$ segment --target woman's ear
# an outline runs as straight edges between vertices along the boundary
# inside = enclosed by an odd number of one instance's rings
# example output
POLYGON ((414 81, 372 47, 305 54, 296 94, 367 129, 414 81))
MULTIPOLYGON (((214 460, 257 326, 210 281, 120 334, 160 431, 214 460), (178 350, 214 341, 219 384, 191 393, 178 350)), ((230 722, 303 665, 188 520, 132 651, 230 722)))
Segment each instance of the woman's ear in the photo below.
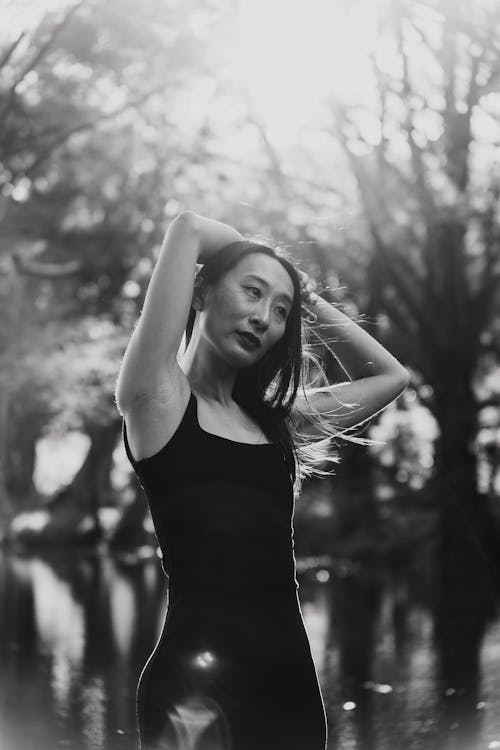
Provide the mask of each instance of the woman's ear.
POLYGON ((205 303, 206 287, 201 278, 196 278, 194 283, 192 301, 191 305, 195 310, 200 311, 203 309, 205 303))

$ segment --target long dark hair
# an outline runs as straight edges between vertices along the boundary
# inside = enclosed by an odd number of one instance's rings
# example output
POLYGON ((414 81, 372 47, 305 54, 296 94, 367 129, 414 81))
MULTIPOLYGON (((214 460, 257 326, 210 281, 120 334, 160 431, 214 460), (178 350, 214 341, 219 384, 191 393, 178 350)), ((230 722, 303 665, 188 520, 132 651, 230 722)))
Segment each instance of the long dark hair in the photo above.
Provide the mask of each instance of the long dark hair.
MULTIPOLYGON (((338 463, 338 454, 332 451, 332 439, 341 436, 348 440, 364 444, 371 442, 347 436, 345 430, 337 431, 331 421, 312 411, 301 411, 319 430, 323 437, 316 441, 310 434, 300 432, 296 426, 298 411, 293 407, 298 389, 313 385, 320 380, 328 387, 327 380, 320 361, 308 344, 305 319, 302 313, 303 305, 300 280, 293 257, 286 250, 251 239, 245 239, 225 245, 198 271, 195 280, 195 293, 201 293, 207 286, 215 284, 245 256, 252 253, 262 253, 277 260, 287 271, 293 283, 294 295, 283 336, 261 359, 254 364, 238 370, 232 395, 234 399, 259 425, 270 439, 281 447, 288 468, 298 495, 302 479, 307 476, 330 474, 319 467, 327 461, 338 463)), ((185 330, 185 349, 187 349, 192 335, 196 314, 195 308, 191 306, 185 330)))
MULTIPOLYGON (((224 247, 198 271, 195 282, 195 290, 200 291, 206 286, 214 284, 237 264, 244 257, 252 253, 262 253, 277 260, 285 269, 291 278, 294 290, 293 300, 283 336, 256 364, 238 370, 232 395, 235 401, 259 424, 270 439, 281 446, 292 477, 296 479, 296 450, 288 423, 301 378, 302 354, 301 292, 299 276, 290 258, 284 250, 246 239, 234 242, 224 247)), ((191 307, 186 327, 186 349, 191 338, 197 310, 191 307)))

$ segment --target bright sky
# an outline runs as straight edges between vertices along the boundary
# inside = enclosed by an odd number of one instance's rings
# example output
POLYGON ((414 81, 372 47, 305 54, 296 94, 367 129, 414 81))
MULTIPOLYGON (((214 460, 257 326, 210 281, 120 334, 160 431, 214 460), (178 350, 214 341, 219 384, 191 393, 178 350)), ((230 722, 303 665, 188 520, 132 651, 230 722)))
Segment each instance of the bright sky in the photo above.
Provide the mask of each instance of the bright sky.
POLYGON ((13 39, 17 37, 21 31, 34 28, 45 13, 69 5, 68 0, 0 0, 0 39, 13 39))
MULTIPOLYGON (((397 72, 400 65, 393 34, 380 34, 381 22, 391 6, 391 0, 233 0, 226 4, 222 2, 209 40, 227 63, 227 73, 236 90, 246 97, 249 111, 259 122, 271 144, 280 149, 295 145, 304 131, 329 130, 332 122, 332 104, 355 105, 357 125, 368 144, 379 144, 381 134, 378 116, 377 90, 370 55, 375 52, 377 64, 382 70, 397 72), (216 36, 216 29, 224 29, 221 39, 216 36)), ((77 0, 0 0, 0 38, 15 38, 21 30, 34 28, 45 11, 73 5, 77 0)), ((440 33, 441 15, 426 0, 411 0, 409 5, 430 38, 440 33)), ((429 110, 416 115, 424 139, 434 140, 440 137, 441 127, 437 114, 429 110)), ((424 77, 426 67, 421 58, 423 46, 417 35, 406 34, 405 39, 406 52, 412 67, 421 69, 424 77)), ((476 0, 474 13, 481 15, 495 0, 476 0)), ((192 5, 186 5, 186 15, 196 15, 192 5)), ((204 0, 198 0, 200 11, 204 8, 204 0)), ((192 111, 192 97, 188 104, 192 111)))
MULTIPOLYGON (((227 29, 228 18, 235 19, 229 38, 223 41, 231 63, 233 79, 237 79, 245 90, 250 105, 266 129, 271 140, 278 138, 281 145, 295 141, 298 132, 305 124, 313 126, 320 121, 330 98, 343 101, 359 99, 360 92, 374 91, 367 54, 374 48, 379 16, 389 0, 237 0, 220 15, 227 29)), ((44 12, 74 4, 68 0, 0 0, 0 37, 15 38, 21 30, 34 28, 44 12)))
POLYGON ((266 127, 271 140, 277 137, 282 145, 284 140, 293 143, 302 127, 316 125, 320 123, 330 100, 346 102, 360 99, 360 93, 374 90, 369 54, 374 48, 381 2, 336 2, 332 0, 253 0, 237 4, 237 36, 231 53, 242 80, 246 85, 249 98, 254 110, 266 127))

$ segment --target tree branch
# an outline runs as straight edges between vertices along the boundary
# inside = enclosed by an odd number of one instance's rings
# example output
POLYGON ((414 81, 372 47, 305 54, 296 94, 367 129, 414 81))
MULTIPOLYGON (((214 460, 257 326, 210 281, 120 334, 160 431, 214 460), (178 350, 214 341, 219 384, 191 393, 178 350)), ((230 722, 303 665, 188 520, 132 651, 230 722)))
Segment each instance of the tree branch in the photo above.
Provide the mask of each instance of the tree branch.
POLYGON ((416 276, 415 272, 400 255, 389 253, 381 236, 374 216, 370 206, 370 199, 368 195, 363 174, 358 160, 348 147, 342 128, 338 126, 337 130, 340 142, 351 166, 353 172, 356 179, 372 236, 374 240, 377 252, 384 262, 384 269, 388 274, 399 293, 401 302, 412 315, 416 325, 424 335, 432 339, 433 329, 432 320, 427 316, 409 283, 408 279, 416 276), (397 262, 407 265, 404 269, 398 269, 397 262))
MULTIPOLYGON (((474 321, 474 333, 477 340, 486 326, 492 313, 493 301, 497 292, 500 288, 500 270, 495 273, 492 273, 487 280, 474 296, 471 303, 472 310, 472 314, 474 321)), ((500 242, 498 248, 500 251, 500 242)))
POLYGON ((163 83, 134 100, 125 104, 121 107, 109 113, 102 113, 90 120, 76 125, 61 133, 59 137, 47 146, 34 160, 27 169, 22 171, 23 176, 30 176, 45 160, 51 156, 54 151, 62 146, 68 141, 70 137, 77 133, 92 129, 98 124, 107 120, 111 120, 120 115, 129 109, 137 107, 149 98, 165 88, 163 83))
POLYGON ((493 183, 491 199, 486 210, 481 216, 481 226, 484 239, 485 252, 484 256, 485 260, 480 279, 480 284, 471 301, 472 316, 475 321, 474 335, 478 338, 485 327, 492 312, 492 305, 495 294, 500 282, 500 269, 499 265, 500 249, 500 233, 497 226, 496 217, 497 208, 500 197, 500 182, 493 183))
POLYGON ((403 87, 402 100, 406 102, 407 106, 407 112, 405 126, 409 144, 412 164, 415 172, 417 193, 424 215, 435 218, 436 214, 436 209, 431 191, 428 186, 425 175, 425 168, 423 160, 423 153, 414 138, 413 133, 414 127, 413 123, 414 113, 411 103, 414 93, 410 84, 409 65, 409 61, 404 49, 404 42, 402 24, 401 19, 399 19, 398 28, 398 48, 402 59, 403 75, 402 83, 403 87))
POLYGON ((53 279, 66 277, 74 275, 80 271, 82 267, 82 262, 78 260, 67 261, 63 263, 39 262, 23 258, 17 253, 13 253, 12 258, 19 274, 26 276, 30 276, 40 278, 53 279))
POLYGON ((0 59, 0 71, 6 65, 24 37, 26 32, 22 31, 16 40, 12 43, 10 47, 8 47, 4 54, 0 59))
MULTIPOLYGON (((28 62, 17 77, 7 93, 7 98, 12 95, 17 87, 24 79, 28 73, 35 68, 51 47, 59 34, 67 25, 76 12, 87 0, 79 0, 74 6, 70 7, 59 23, 54 26, 48 37, 35 54, 28 62)), ((0 114, 0 118, 4 115, 3 110, 0 114)))

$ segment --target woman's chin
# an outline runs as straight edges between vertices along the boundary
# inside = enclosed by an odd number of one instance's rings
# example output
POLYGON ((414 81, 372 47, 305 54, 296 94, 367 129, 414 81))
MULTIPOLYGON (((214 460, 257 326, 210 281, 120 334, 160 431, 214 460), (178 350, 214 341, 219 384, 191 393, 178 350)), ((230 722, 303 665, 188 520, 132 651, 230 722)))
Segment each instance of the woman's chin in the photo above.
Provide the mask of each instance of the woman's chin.
POLYGON ((232 366, 239 368, 247 367, 256 363, 261 359, 263 355, 260 351, 254 351, 246 350, 241 347, 235 347, 229 353, 228 351, 226 357, 232 366))

